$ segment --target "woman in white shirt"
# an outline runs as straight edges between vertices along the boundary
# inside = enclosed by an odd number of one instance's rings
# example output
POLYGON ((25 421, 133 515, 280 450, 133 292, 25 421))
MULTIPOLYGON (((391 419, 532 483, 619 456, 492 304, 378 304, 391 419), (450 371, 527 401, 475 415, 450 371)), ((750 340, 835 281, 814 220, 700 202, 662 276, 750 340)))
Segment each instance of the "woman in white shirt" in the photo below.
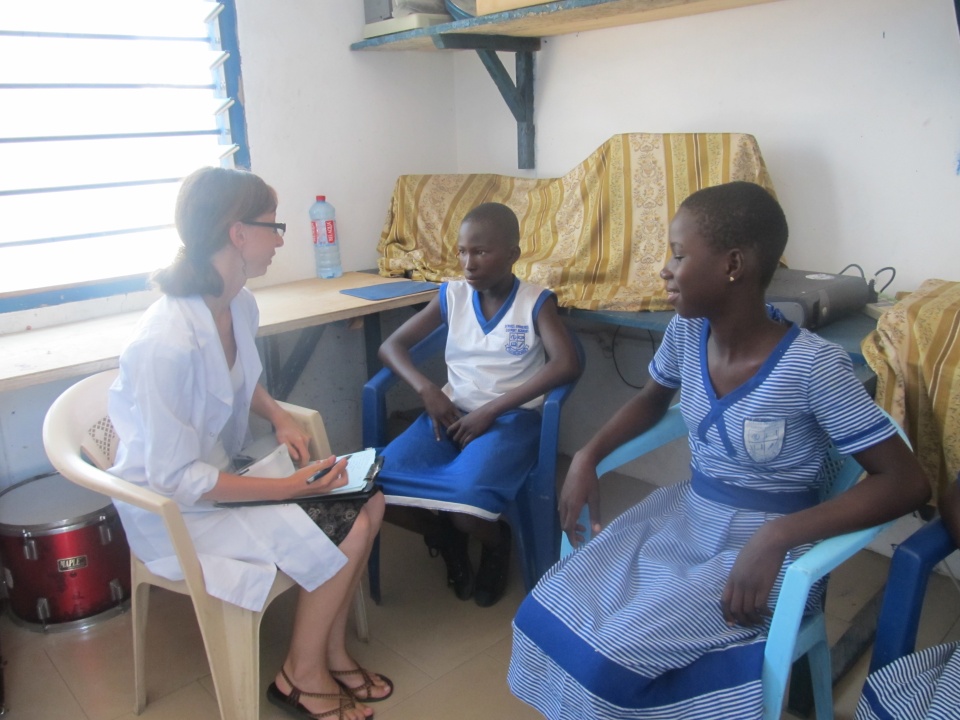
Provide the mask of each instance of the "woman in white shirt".
MULTIPOLYGON (((345 642, 348 607, 382 520, 384 502, 379 492, 368 500, 315 503, 296 499, 331 490, 346 483, 346 461, 331 457, 308 465, 308 437, 258 382, 262 367, 254 342, 259 319, 255 298, 244 286, 247 279, 263 275, 280 245, 285 225, 276 221, 276 192, 251 172, 206 167, 186 177, 177 199, 176 224, 183 245, 174 263, 153 277, 165 295, 146 311, 120 360, 120 375, 110 392, 109 413, 121 441, 113 473, 171 497, 179 503, 199 555, 208 593, 254 611, 263 608, 278 566, 301 586, 288 654, 268 692, 268 699, 295 717, 329 717, 352 720, 373 716, 366 704, 387 698, 394 689, 388 678, 362 669, 347 653, 345 642), (269 420, 299 469, 283 479, 235 475, 232 462, 247 438, 250 411, 269 420), (289 499, 292 503, 222 509, 215 502, 289 499), (327 467, 330 472, 309 485, 307 479, 327 467)), ((173 580, 183 577, 160 517, 118 502, 118 509, 132 550, 153 571, 173 580)))

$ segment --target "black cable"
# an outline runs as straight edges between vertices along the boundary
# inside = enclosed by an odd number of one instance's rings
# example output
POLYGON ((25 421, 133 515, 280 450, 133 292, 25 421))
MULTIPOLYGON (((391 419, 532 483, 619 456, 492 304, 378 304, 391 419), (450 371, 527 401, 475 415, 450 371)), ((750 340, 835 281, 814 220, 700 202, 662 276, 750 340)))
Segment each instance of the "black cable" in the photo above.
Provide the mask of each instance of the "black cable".
MULTIPOLYGON (((616 356, 616 341, 619 333, 623 326, 618 325, 613 335, 612 342, 611 356, 613 360, 616 371, 622 382, 629 387, 636 389, 642 389, 645 385, 635 385, 629 382, 624 376, 619 366, 616 356)), ((652 331, 647 330, 651 346, 651 354, 655 353, 655 344, 652 331)))
POLYGON ((888 271, 890 272, 890 278, 885 285, 879 289, 878 293, 881 293, 892 283, 895 278, 896 274, 895 268, 891 266, 887 266, 875 271, 874 276, 874 280, 876 280, 876 277, 881 273, 888 271))
POLYGON ((844 274, 847 270, 851 268, 855 268, 859 271, 862 278, 866 281, 865 273, 861 266, 855 263, 851 263, 842 269, 838 274, 840 275, 844 274))

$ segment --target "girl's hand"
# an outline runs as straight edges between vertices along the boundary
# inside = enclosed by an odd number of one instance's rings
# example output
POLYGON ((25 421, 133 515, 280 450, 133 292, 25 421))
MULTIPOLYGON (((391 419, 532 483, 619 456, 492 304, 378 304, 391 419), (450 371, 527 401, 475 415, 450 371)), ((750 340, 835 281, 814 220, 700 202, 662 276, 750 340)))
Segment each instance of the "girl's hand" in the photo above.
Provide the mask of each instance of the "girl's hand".
POLYGON ((459 418, 447 428, 447 435, 462 449, 470 442, 486 432, 496 419, 496 415, 486 412, 482 407, 459 418))
POLYGON ((309 461, 309 444, 310 438, 308 434, 304 432, 289 413, 282 411, 273 418, 275 433, 278 443, 286 445, 291 458, 297 467, 302 467, 309 461))
POLYGON ((725 620, 730 625, 755 626, 761 624, 774 613, 769 606, 770 594, 784 561, 786 550, 778 548, 765 531, 768 525, 760 528, 741 550, 734 564, 721 597, 721 606, 725 620))
POLYGON ((585 527, 577 522, 584 504, 588 504, 590 528, 593 535, 600 532, 600 507, 599 480, 594 466, 582 460, 579 455, 575 455, 567 474, 561 491, 558 510, 562 528, 571 544, 578 549, 585 541, 585 527))
POLYGON ((424 402, 425 410, 432 420, 435 438, 439 442, 444 436, 446 429, 460 419, 460 412, 447 396, 436 385, 432 385, 421 393, 421 397, 424 402))

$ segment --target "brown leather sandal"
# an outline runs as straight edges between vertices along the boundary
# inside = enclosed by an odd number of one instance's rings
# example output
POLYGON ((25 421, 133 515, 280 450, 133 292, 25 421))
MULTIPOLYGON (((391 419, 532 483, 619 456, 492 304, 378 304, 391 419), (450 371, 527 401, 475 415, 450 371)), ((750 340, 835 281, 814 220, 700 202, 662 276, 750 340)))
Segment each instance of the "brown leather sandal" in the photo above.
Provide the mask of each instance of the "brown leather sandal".
POLYGON ((359 667, 352 670, 344 670, 340 671, 330 670, 330 673, 338 683, 352 698, 365 704, 383 701, 392 696, 394 690, 394 686, 391 680, 382 674, 376 674, 388 688, 388 692, 384 696, 376 697, 372 696, 372 689, 378 686, 366 669, 359 667), (364 680, 363 684, 356 687, 350 687, 339 679, 340 677, 360 674, 364 680))
POLYGON ((285 681, 292 688, 289 694, 282 693, 274 682, 270 684, 267 691, 267 699, 272 704, 280 708, 290 715, 303 720, 317 720, 334 716, 339 720, 343 720, 343 711, 357 707, 351 694, 342 690, 338 693, 311 693, 302 691, 291 682, 282 666, 280 672, 285 681), (339 700, 338 708, 317 714, 312 713, 303 705, 299 701, 300 697, 335 699, 339 700))

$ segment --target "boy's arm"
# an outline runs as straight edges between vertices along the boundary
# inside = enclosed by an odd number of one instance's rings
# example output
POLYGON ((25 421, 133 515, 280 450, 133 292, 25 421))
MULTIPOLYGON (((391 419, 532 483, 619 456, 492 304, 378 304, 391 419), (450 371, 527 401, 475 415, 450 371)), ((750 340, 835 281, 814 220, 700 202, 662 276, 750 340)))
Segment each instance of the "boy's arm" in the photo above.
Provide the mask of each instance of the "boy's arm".
POLYGON ((437 385, 419 370, 411 358, 410 349, 426 337, 443 323, 439 297, 435 295, 426 307, 405 322, 381 344, 378 353, 379 359, 413 389, 423 400, 426 411, 433 421, 435 438, 440 441, 443 427, 448 427, 458 420, 460 415, 458 410, 437 385))
POLYGON ((544 346, 547 361, 535 374, 526 381, 464 416, 448 428, 449 437, 462 448, 474 439, 485 433, 499 416, 545 394, 551 390, 573 380, 580 374, 581 370, 575 347, 568 332, 560 320, 557 309, 555 296, 551 295, 543 304, 537 317, 537 328, 544 346))

